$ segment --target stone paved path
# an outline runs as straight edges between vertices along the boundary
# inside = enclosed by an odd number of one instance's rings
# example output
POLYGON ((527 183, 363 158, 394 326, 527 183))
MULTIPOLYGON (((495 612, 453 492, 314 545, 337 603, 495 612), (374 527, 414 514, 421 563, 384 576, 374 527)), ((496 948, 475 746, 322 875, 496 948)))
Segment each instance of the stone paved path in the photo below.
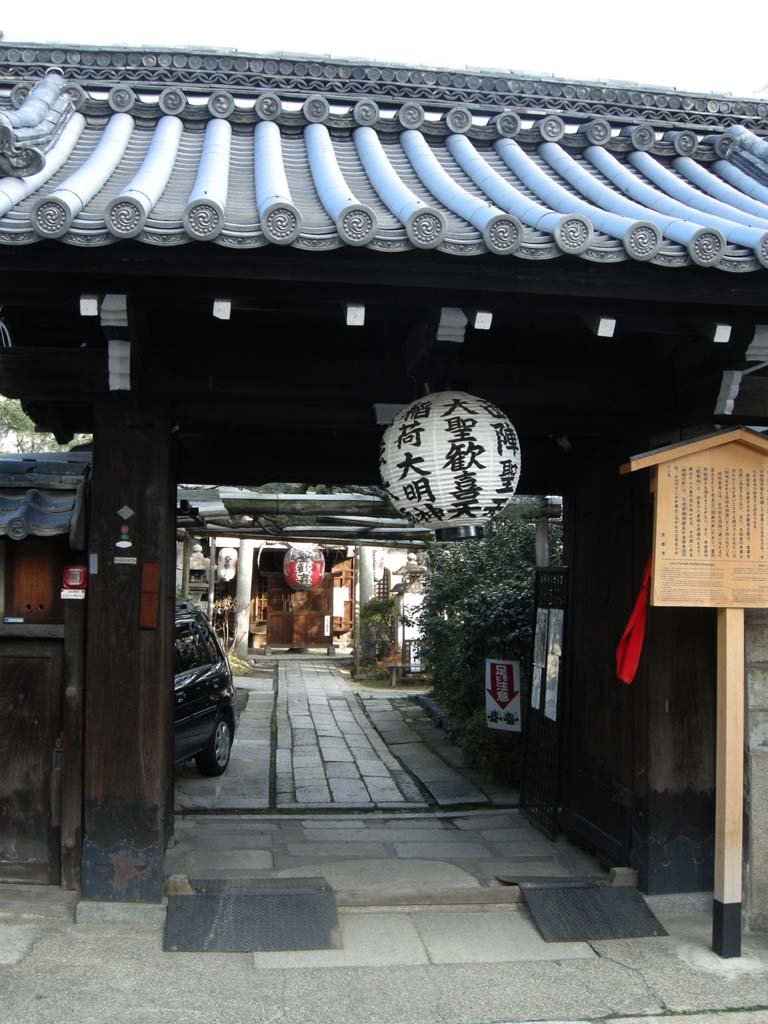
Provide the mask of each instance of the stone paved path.
POLYGON ((417 894, 494 887, 495 875, 545 876, 606 875, 592 858, 563 839, 552 843, 535 830, 516 810, 445 814, 434 812, 290 815, 177 815, 174 837, 166 855, 166 874, 196 877, 282 877, 322 875, 337 892, 417 894))
POLYGON ((461 765, 461 756, 415 702, 385 693, 355 693, 335 666, 319 661, 287 661, 278 663, 276 692, 272 679, 237 679, 236 684, 249 690, 246 710, 241 714, 229 768, 221 779, 202 778, 193 767, 185 767, 176 777, 176 811, 339 810, 418 810, 430 807, 480 806, 494 803, 509 806, 516 803, 517 793, 488 783, 461 765))
POLYGON ((276 787, 278 808, 347 806, 355 809, 421 807, 426 806, 420 790, 389 750, 386 742, 367 718, 356 697, 336 670, 321 663, 279 666, 278 673, 276 787))

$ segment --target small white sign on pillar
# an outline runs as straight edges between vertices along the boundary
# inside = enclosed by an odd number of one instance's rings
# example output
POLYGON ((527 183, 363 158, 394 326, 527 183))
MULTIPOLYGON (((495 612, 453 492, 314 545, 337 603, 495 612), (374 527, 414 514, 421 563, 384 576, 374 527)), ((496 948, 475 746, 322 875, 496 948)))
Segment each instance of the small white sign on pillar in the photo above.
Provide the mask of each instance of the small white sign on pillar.
POLYGON ((486 697, 486 718, 488 728, 521 733, 520 665, 518 661, 486 659, 485 685, 486 697))

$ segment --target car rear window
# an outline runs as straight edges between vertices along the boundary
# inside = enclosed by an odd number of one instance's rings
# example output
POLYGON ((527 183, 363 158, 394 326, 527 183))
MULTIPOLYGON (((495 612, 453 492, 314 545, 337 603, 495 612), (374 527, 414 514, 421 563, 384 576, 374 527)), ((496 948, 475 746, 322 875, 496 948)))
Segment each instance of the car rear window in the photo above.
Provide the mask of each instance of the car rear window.
POLYGON ((210 627, 203 623, 198 623, 198 628, 202 636, 203 641, 209 653, 210 659, 214 662, 220 661, 222 656, 214 638, 210 627))
POLYGON ((209 664, 212 660, 207 648, 194 624, 190 622, 176 624, 176 632, 174 662, 174 670, 176 674, 189 670, 200 665, 209 664))

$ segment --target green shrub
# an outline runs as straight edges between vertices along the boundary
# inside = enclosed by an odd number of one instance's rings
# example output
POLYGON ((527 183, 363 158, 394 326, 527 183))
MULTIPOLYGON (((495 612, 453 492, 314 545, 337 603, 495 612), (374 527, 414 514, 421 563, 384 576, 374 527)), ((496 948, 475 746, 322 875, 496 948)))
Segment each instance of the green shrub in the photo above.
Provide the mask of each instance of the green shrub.
POLYGON ((377 659, 386 658, 391 652, 391 648, 396 642, 396 604, 393 597, 374 598, 365 603, 360 610, 360 621, 363 628, 369 630, 374 644, 375 655, 377 659))
POLYGON ((492 772, 500 781, 510 782, 519 775, 519 735, 488 730, 485 718, 485 658, 521 660, 523 667, 531 655, 535 560, 535 530, 530 503, 513 506, 502 519, 489 527, 483 540, 430 546, 425 598, 420 612, 421 652, 430 669, 434 699, 444 708, 456 729, 456 738, 469 761, 492 772))

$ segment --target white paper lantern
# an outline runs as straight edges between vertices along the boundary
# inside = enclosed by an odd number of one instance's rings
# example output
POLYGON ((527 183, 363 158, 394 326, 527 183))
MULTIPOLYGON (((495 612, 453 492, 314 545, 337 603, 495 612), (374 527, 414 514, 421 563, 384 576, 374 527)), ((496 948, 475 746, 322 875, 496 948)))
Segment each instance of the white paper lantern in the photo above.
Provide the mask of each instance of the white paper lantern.
POLYGON ((219 550, 217 567, 219 580, 230 581, 236 576, 237 560, 237 549, 230 547, 224 547, 219 550))
POLYGON ((394 505, 411 523, 435 530, 438 541, 481 535, 483 525, 499 513, 516 491, 521 467, 520 447, 516 431, 508 417, 491 402, 462 392, 446 391, 425 396, 402 409, 384 433, 381 450, 381 477, 394 505))

